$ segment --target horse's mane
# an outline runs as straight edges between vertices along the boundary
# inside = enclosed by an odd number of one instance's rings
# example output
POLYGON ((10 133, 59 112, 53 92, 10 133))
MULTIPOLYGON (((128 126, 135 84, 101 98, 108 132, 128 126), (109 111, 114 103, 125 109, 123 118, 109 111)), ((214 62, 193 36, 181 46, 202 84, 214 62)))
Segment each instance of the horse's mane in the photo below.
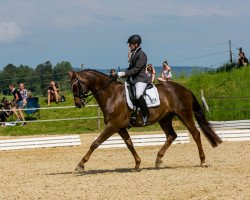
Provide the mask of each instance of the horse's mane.
POLYGON ((85 69, 83 70, 78 72, 78 73, 85 72, 94 72, 102 75, 110 79, 113 79, 111 77, 104 73, 93 69, 85 69))

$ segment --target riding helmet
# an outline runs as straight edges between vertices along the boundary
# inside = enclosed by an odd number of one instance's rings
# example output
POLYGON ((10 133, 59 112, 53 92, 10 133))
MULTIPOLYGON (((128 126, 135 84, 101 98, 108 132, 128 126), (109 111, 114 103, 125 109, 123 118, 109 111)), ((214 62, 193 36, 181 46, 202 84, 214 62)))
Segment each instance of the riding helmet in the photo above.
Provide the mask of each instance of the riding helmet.
POLYGON ((137 42, 140 46, 141 42, 141 37, 138 35, 133 35, 131 36, 130 36, 127 42, 127 43, 131 43, 136 44, 137 42))

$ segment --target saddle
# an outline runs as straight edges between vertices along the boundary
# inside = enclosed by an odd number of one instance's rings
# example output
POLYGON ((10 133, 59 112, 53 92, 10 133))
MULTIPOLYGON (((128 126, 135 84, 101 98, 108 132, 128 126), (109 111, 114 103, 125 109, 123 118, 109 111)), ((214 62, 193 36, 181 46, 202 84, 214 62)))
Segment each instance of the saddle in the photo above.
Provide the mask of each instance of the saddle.
MULTIPOLYGON (((133 111, 131 118, 131 122, 135 121, 136 119, 138 107, 136 103, 136 89, 134 85, 127 82, 125 82, 125 91, 127 103, 128 105, 133 111)), ((143 96, 147 105, 147 107, 155 107, 160 105, 160 101, 158 91, 156 87, 152 84, 148 84, 143 94, 143 96)))
MULTIPOLYGON (((158 91, 156 87, 152 84, 148 84, 145 90, 143 95, 145 100, 148 107, 155 107, 160 105, 160 101, 158 91)), ((132 84, 127 83, 129 82, 125 82, 125 90, 126 98, 128 106, 132 109, 134 109, 135 106, 136 108, 135 86, 132 84)))

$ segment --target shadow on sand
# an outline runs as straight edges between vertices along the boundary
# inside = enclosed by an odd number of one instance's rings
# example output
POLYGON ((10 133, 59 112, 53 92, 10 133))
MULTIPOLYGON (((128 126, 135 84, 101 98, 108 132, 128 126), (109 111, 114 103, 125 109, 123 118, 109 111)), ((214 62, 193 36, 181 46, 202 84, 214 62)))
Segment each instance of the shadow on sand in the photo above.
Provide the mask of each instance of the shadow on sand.
POLYGON ((172 167, 168 166, 158 168, 154 167, 148 167, 140 168, 140 170, 139 171, 134 169, 135 168, 123 168, 109 169, 91 170, 81 171, 64 172, 60 172, 45 174, 46 175, 54 176, 55 175, 66 175, 70 174, 78 176, 91 175, 101 174, 112 173, 136 173, 149 170, 156 170, 173 169, 188 169, 196 167, 201 167, 197 165, 193 166, 189 165, 191 166, 176 166, 172 167))

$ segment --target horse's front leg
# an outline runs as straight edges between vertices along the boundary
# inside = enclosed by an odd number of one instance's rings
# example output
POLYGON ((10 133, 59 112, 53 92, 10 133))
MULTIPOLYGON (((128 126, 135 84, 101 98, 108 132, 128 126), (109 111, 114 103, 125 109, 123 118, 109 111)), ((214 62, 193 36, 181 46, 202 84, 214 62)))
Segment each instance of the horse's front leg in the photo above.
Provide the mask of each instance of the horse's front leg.
POLYGON ((120 129, 120 131, 118 133, 122 138, 126 144, 128 148, 131 152, 135 160, 135 169, 136 171, 140 171, 140 166, 141 160, 136 151, 134 148, 132 141, 126 129, 124 128, 125 129, 120 129))
POLYGON ((97 139, 94 141, 90 147, 90 148, 86 155, 85 155, 77 166, 75 170, 78 171, 83 171, 84 169, 84 165, 89 159, 94 150, 98 148, 98 146, 104 142, 106 140, 112 135, 116 132, 114 131, 113 127, 109 124, 108 124, 97 139))

